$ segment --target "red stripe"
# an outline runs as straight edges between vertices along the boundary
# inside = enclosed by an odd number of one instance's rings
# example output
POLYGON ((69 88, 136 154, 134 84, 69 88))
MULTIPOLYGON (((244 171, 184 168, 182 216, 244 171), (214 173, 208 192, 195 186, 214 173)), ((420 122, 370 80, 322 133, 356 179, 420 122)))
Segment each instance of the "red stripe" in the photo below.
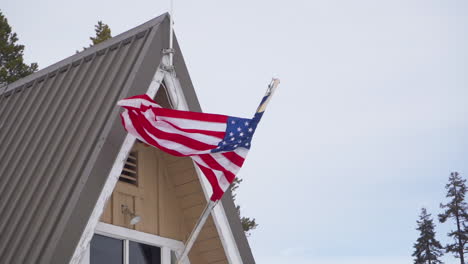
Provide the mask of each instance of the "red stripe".
POLYGON ((202 121, 218 123, 226 123, 229 116, 215 114, 203 113, 194 112, 188 111, 184 111, 162 108, 153 108, 154 113, 158 116, 162 116, 169 117, 185 119, 202 121))
MULTIPOLYGON (((130 128, 139 134, 138 138, 174 156, 192 156, 199 151, 204 151, 216 148, 216 145, 210 145, 177 133, 179 131, 192 134, 196 133, 215 137, 221 140, 225 137, 225 131, 220 132, 200 129, 182 128, 168 121, 158 121, 164 122, 177 130, 172 133, 160 130, 157 123, 155 127, 144 115, 144 111, 151 109, 156 116, 188 120, 227 124, 228 116, 222 115, 192 112, 161 108, 156 107, 150 104, 158 104, 148 96, 146 94, 126 98, 130 100, 135 99, 144 100, 149 103, 142 103, 139 108, 125 107, 131 109, 128 113, 129 121, 127 124, 122 114, 121 119, 125 129, 130 128), (183 154, 175 150, 161 146, 154 138, 164 140, 187 147, 194 150, 194 153, 187 154, 183 154)), ((210 200, 215 201, 221 199, 224 193, 216 176, 216 173, 221 172, 227 181, 230 183, 235 179, 235 174, 223 167, 212 154, 198 155, 207 167, 197 163, 197 165, 209 181, 213 190, 213 194, 210 200)), ((240 168, 243 164, 245 159, 233 151, 221 153, 223 157, 240 168)))
POLYGON ((140 114, 137 117, 140 124, 150 133, 156 138, 161 139, 172 141, 188 147, 192 149, 200 151, 209 150, 213 149, 217 147, 217 145, 212 145, 201 142, 185 136, 180 134, 170 133, 160 130, 155 127, 148 121, 144 115, 140 114))
POLYGON ((159 122, 164 122, 170 125, 175 128, 184 132, 191 133, 197 133, 212 136, 216 137, 220 139, 224 139, 225 135, 225 131, 223 132, 214 131, 208 130, 190 129, 188 129, 182 128, 171 123, 167 121, 162 120, 159 122))
POLYGON ((134 113, 132 112, 134 111, 128 111, 129 117, 132 123, 133 124, 131 124, 143 139, 145 142, 158 148, 172 155, 177 156, 187 156, 189 155, 184 155, 178 152, 171 149, 166 148, 160 145, 153 139, 149 136, 141 125, 138 121, 138 115, 134 113))
POLYGON ((210 169, 197 163, 196 163, 207 179, 210 183, 212 187, 213 193, 210 199, 213 201, 215 201, 221 199, 221 198, 224 193, 224 192, 220 187, 218 181, 214 172, 210 169))
POLYGON ((231 152, 226 152, 221 154, 225 157, 240 168, 243 164, 245 160, 245 159, 233 151, 229 151, 231 152))
MULTIPOLYGON (((162 120, 157 120, 160 122, 164 122, 172 126, 173 127, 185 132, 190 133, 198 133, 216 137, 220 139, 223 139, 225 135, 225 131, 216 131, 208 130, 194 129, 190 129, 182 128, 176 125, 171 123, 170 121, 162 120)), ((155 110, 158 109, 162 109, 149 106, 142 105, 140 106, 142 107, 138 108, 124 107, 130 110, 135 110, 142 114, 148 110, 149 109, 151 109, 155 115, 155 116, 159 113, 155 110)), ((172 110, 170 109, 165 109, 168 110, 172 110)))
POLYGON ((222 166, 209 154, 203 154, 198 156, 212 169, 217 170, 223 172, 225 176, 229 183, 232 183, 233 179, 234 181, 235 176, 233 173, 228 170, 227 170, 222 166))
POLYGON ((159 147, 159 144, 150 137, 147 134, 139 122, 134 122, 138 120, 138 115, 132 111, 128 111, 128 114, 131 124, 128 125, 134 126, 133 127, 143 139, 143 140, 149 144, 159 147))

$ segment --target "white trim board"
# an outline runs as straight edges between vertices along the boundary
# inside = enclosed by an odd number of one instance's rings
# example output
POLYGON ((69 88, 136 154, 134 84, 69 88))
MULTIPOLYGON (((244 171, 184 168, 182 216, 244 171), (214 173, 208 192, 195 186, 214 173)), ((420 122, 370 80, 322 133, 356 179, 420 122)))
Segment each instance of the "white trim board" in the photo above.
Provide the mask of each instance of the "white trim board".
POLYGON ((164 248, 162 247, 166 247, 177 252, 182 251, 184 246, 183 242, 176 240, 138 231, 122 227, 109 224, 103 222, 99 222, 96 227, 95 234, 103 235, 109 237, 120 239, 124 239, 140 243, 154 246, 164 248))
MULTIPOLYGON (((155 246, 161 248, 161 264, 171 264, 171 251, 177 252, 176 254, 180 255, 184 247, 183 241, 176 240, 134 230, 109 224, 103 222, 99 222, 96 227, 95 234, 101 235, 117 239, 124 240, 125 245, 124 254, 125 259, 124 263, 129 263, 129 257, 128 253, 129 241, 135 242, 147 245, 155 246)), ((188 258, 183 264, 190 264, 188 258)), ((89 253, 89 247, 88 249, 88 255, 89 253)))
MULTIPOLYGON (((112 168, 107 178, 107 180, 90 217, 84 231, 81 236, 79 243, 78 243, 72 258, 69 264, 76 264, 81 263, 81 260, 85 255, 88 248, 96 227, 103 212, 106 204, 108 200, 111 196, 113 191, 114 190, 129 153, 134 145, 135 137, 127 133, 126 137, 116 158, 112 168)), ((153 77, 146 94, 152 98, 154 98, 162 82, 164 75, 161 65, 160 64, 153 77)))
MULTIPOLYGON (((239 264, 243 263, 233 234, 223 207, 222 203, 218 203, 218 205, 213 209, 212 213, 215 225, 224 249, 225 253, 230 264, 239 264)), ((171 100, 176 104, 173 106, 179 110, 189 110, 183 91, 177 78, 173 74, 166 72, 164 79, 169 95, 171 100)), ((212 192, 211 185, 195 163, 193 163, 202 186, 205 196, 208 202, 212 192)))

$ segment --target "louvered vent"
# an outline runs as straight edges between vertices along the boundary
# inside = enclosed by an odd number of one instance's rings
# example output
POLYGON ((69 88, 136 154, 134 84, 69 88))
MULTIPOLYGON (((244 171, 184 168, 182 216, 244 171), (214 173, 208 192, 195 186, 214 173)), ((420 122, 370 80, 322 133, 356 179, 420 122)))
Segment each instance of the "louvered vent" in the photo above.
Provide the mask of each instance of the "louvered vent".
POLYGON ((138 185, 138 175, 137 171, 138 171, 137 167, 138 162, 137 153, 135 152, 131 152, 128 157, 126 161, 123 169, 119 178, 119 180, 128 183, 135 185, 138 185))

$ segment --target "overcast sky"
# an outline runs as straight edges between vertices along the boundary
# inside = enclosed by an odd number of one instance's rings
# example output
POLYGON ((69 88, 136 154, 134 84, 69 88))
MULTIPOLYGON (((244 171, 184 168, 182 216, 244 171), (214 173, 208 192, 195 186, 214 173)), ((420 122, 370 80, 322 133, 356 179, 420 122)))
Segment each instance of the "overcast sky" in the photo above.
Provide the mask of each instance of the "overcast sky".
MULTIPOLYGON (((411 263, 412 246, 417 237, 416 220, 423 205, 435 216, 440 212, 439 203, 445 201, 444 186, 451 171, 459 171, 465 179, 468 175, 468 36, 468 1, 399 0, 379 1, 374 0, 234 1, 177 0, 175 4, 175 30, 200 101, 204 111, 246 117, 252 116, 271 78, 280 77, 281 84, 260 124, 248 159, 239 176, 244 179, 237 196, 244 215, 255 217, 260 226, 249 239, 257 263, 280 264, 396 264, 411 263)), ((26 48, 25 57, 28 62, 37 62, 43 68, 69 56, 90 43, 96 21, 101 20, 110 25, 114 36, 168 11, 170 1, 115 1, 1 0, 2 11, 26 48)), ((437 224, 437 237, 445 243, 450 224, 437 224)), ((449 263, 455 263, 452 258, 444 258, 449 263)))

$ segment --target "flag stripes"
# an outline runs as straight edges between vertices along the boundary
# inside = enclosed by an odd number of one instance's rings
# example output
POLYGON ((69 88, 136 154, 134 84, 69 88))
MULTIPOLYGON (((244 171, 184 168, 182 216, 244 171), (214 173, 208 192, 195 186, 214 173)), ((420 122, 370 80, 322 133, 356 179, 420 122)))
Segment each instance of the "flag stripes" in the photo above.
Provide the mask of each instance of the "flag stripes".
POLYGON ((190 156, 201 170, 211 184, 213 191, 211 200, 215 201, 220 199, 229 186, 233 181, 243 164, 249 149, 251 136, 257 124, 251 119, 242 119, 223 115, 191 112, 163 108, 146 95, 140 95, 121 100, 117 103, 125 109, 121 116, 122 123, 126 130, 143 142, 156 147, 172 155, 179 156, 190 156), (249 137, 243 137, 244 132, 240 133, 243 143, 248 142, 242 146, 234 141, 232 129, 236 121, 247 124, 252 123, 249 137), (232 123, 227 125, 229 119, 232 123))

